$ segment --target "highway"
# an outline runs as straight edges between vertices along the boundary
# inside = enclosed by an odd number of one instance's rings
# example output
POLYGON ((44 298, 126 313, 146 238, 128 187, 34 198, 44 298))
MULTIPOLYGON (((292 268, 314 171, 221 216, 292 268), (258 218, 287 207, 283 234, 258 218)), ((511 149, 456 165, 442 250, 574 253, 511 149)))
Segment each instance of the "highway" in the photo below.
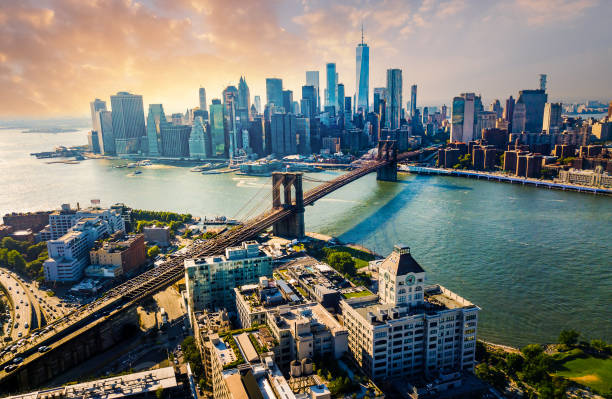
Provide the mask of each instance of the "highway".
MULTIPOLYGON (((12 321, 11 337, 12 341, 18 340, 29 333, 30 327, 32 320, 32 307, 29 299, 18 279, 13 276, 7 269, 0 268, 0 282, 3 286, 10 296, 13 308, 12 311, 13 316, 12 321)), ((3 342, 0 346, 5 346, 3 342)))
MULTIPOLYGON (((221 253, 228 247, 233 246, 250 239, 292 213, 293 209, 289 207, 271 209, 209 240, 193 244, 188 250, 171 258, 161 265, 143 273, 105 293, 101 298, 71 311, 67 315, 52 322, 42 330, 29 337, 25 345, 10 354, 8 359, 19 356, 28 360, 28 356, 37 355, 35 348, 41 345, 53 347, 55 342, 68 334, 74 335, 75 328, 83 330, 88 327, 75 327, 106 317, 110 309, 114 313, 130 306, 135 302, 181 279, 184 275, 184 260, 205 257, 221 253)), ((345 185, 388 164, 391 160, 382 159, 365 162, 360 167, 322 184, 304 193, 304 205, 310 205, 319 199, 345 185)), ((397 161, 405 160, 420 153, 420 150, 399 155, 397 161)), ((6 375, 3 369, 0 373, 0 380, 6 375)), ((1 366, 2 368, 9 363, 5 361, 1 366)))

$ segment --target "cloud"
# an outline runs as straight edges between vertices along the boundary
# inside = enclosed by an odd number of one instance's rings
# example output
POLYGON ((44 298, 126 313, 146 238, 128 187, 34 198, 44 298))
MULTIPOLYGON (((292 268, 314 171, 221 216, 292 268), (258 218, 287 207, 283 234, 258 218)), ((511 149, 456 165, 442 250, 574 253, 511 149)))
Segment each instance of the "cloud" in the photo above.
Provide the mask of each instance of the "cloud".
POLYGON ((594 7, 599 4, 599 0, 516 0, 516 6, 523 15, 527 17, 528 24, 537 25, 551 24, 566 21, 580 17, 588 9, 594 7))

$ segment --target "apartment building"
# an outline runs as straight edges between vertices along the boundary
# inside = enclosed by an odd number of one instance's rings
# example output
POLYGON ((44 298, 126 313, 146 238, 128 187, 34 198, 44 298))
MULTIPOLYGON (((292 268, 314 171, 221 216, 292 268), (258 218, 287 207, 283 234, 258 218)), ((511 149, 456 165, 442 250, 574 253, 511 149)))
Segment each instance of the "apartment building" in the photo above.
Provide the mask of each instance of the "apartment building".
POLYGON ((122 273, 128 273, 138 268, 144 264, 146 260, 146 254, 144 236, 143 234, 129 235, 125 235, 121 232, 112 236, 110 240, 101 242, 89 252, 91 265, 98 265, 107 266, 111 265, 120 267, 122 273))
POLYGON ((207 309, 233 309, 235 306, 234 287, 256 283, 260 276, 272 276, 272 257, 263 250, 256 241, 248 241, 239 246, 227 248, 224 255, 220 255, 198 259, 185 259, 185 277, 189 306, 195 311, 207 309))
POLYGON ((44 241, 55 240, 67 233, 69 229, 75 225, 80 220, 84 218, 97 217, 108 223, 109 233, 114 233, 120 231, 125 231, 125 223, 120 211, 116 209, 105 209, 97 207, 92 207, 81 210, 77 205, 77 209, 72 209, 69 204, 62 204, 61 209, 53 212, 49 216, 49 224, 42 230, 38 233, 38 241, 44 241))
POLYGON ((378 381, 395 378, 416 377, 434 378, 459 371, 473 370, 479 307, 441 286, 426 284, 426 273, 411 255, 409 247, 395 246, 394 250, 379 266, 379 294, 377 300, 370 297, 344 299, 340 301, 343 323, 349 334, 348 346, 356 361, 371 379, 378 381))
POLYGON ((78 280, 83 276, 83 271, 89 262, 89 251, 93 246, 96 240, 109 234, 109 226, 108 222, 98 217, 86 217, 79 220, 75 226, 71 227, 69 231, 58 239, 47 241, 47 249, 50 257, 43 264, 44 273, 46 281, 63 282, 73 282, 78 280))

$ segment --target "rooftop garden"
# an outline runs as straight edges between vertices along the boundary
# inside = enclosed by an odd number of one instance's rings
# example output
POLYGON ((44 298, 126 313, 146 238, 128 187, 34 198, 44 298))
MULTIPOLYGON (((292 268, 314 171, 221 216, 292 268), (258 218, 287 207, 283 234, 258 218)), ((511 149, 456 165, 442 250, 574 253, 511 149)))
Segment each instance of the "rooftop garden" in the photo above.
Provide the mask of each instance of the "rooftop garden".
POLYGON ((347 299, 366 296, 373 295, 373 293, 366 289, 358 291, 343 293, 343 297, 347 299))
POLYGON ((223 370, 231 369, 245 362, 245 360, 232 334, 229 334, 224 337, 224 341, 233 351, 236 357, 236 360, 227 364, 223 365, 223 370))

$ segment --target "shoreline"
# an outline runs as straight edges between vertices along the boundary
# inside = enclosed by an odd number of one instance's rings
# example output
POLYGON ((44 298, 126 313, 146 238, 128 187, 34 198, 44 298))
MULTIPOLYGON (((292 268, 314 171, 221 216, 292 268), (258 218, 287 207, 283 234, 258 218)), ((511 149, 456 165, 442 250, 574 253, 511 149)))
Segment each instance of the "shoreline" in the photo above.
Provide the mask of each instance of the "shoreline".
POLYGON ((512 184, 527 185, 542 188, 553 189, 561 191, 569 191, 597 195, 612 196, 612 189, 603 188, 556 182, 549 180, 541 180, 530 178, 523 178, 514 176, 471 170, 455 170, 432 167, 427 167, 408 165, 399 165, 398 171, 412 174, 423 175, 436 175, 458 177, 477 179, 512 184))

